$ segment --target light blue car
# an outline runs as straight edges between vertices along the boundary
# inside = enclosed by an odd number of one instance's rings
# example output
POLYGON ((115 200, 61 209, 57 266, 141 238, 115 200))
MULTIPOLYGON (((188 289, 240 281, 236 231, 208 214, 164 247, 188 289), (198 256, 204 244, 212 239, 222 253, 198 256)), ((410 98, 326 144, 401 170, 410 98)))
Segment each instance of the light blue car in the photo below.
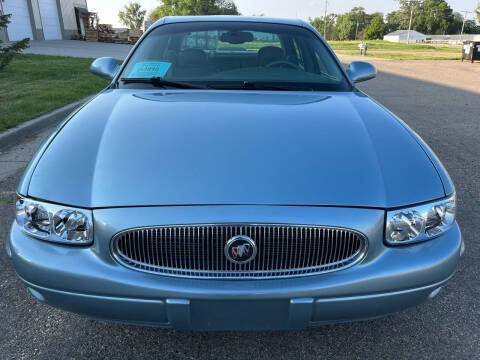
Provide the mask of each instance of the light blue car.
POLYGON ((97 319, 186 330, 296 329, 314 325, 376 318, 413 306, 434 297, 453 274, 465 247, 455 217, 456 205, 454 184, 435 154, 407 125, 356 88, 355 83, 373 78, 377 72, 371 64, 354 61, 346 70, 317 31, 300 20, 236 17, 172 17, 159 20, 145 33, 120 68, 112 58, 97 59, 92 65, 93 73, 111 79, 111 84, 58 127, 37 151, 18 187, 17 215, 5 247, 18 275, 37 299, 53 306, 97 319))

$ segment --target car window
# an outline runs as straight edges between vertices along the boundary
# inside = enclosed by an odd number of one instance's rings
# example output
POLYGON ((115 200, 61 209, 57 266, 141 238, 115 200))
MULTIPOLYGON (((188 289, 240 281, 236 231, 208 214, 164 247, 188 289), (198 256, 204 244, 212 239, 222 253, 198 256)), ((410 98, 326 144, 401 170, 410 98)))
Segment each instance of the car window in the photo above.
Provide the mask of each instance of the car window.
POLYGON ((122 78, 138 78, 159 77, 172 82, 187 82, 199 85, 231 85, 247 83, 296 87, 314 90, 345 91, 350 88, 338 64, 321 40, 310 30, 297 26, 277 24, 249 22, 193 22, 189 23, 176 23, 159 26, 147 35, 128 62, 121 75, 122 78))

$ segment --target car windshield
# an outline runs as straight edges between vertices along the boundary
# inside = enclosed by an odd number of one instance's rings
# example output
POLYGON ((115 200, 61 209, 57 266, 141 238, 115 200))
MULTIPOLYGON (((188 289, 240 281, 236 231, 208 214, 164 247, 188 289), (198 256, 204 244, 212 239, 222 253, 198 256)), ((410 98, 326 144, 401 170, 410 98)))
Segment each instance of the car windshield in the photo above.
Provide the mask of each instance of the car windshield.
POLYGON ((253 22, 185 22, 159 26, 146 36, 128 61, 120 77, 119 87, 174 86, 176 82, 186 88, 243 89, 299 90, 312 91, 349 91, 350 87, 333 56, 324 44, 312 31, 299 26, 253 22), (158 81, 140 81, 143 79, 150 79, 158 81))

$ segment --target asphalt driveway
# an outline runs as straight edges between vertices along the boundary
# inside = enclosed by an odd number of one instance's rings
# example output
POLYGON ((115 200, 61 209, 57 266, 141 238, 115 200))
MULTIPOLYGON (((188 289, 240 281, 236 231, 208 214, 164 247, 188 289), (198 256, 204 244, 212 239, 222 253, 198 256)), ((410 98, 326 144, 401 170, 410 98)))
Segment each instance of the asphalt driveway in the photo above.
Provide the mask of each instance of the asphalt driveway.
MULTIPOLYGON (((454 277, 434 300, 412 309, 377 320, 355 323, 334 325, 289 332, 250 332, 188 333, 96 322, 51 308, 35 300, 17 278, 4 251, 0 251, 0 359, 26 359, 105 358, 131 359, 142 358, 191 359, 307 359, 316 358, 339 359, 363 358, 384 359, 477 359, 480 353, 480 237, 477 230, 480 226, 478 211, 480 203, 480 93, 380 72, 378 79, 361 85, 364 90, 401 117, 427 141, 444 163, 454 180, 458 195, 458 217, 468 249, 454 277)), ((3 248, 9 225, 13 218, 13 211, 10 202, 20 175, 18 171, 0 180, 0 247, 3 248)), ((6 156, 19 161, 18 168, 33 150, 30 142, 16 148, 6 156)))

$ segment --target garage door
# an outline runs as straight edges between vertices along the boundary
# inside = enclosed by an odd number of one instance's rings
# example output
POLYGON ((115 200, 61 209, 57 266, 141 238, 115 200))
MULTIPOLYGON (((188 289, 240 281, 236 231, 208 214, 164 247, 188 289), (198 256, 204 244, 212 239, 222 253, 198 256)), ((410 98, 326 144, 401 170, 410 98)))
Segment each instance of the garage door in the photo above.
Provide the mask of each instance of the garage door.
POLYGON ((10 41, 16 41, 21 40, 25 38, 33 39, 29 11, 27 3, 27 0, 6 0, 3 4, 3 10, 5 14, 12 14, 12 17, 10 19, 11 23, 9 24, 7 29, 8 35, 10 41))
POLYGON ((38 0, 39 5, 44 36, 45 40, 61 40, 62 36, 59 19, 57 4, 57 0, 38 0))

